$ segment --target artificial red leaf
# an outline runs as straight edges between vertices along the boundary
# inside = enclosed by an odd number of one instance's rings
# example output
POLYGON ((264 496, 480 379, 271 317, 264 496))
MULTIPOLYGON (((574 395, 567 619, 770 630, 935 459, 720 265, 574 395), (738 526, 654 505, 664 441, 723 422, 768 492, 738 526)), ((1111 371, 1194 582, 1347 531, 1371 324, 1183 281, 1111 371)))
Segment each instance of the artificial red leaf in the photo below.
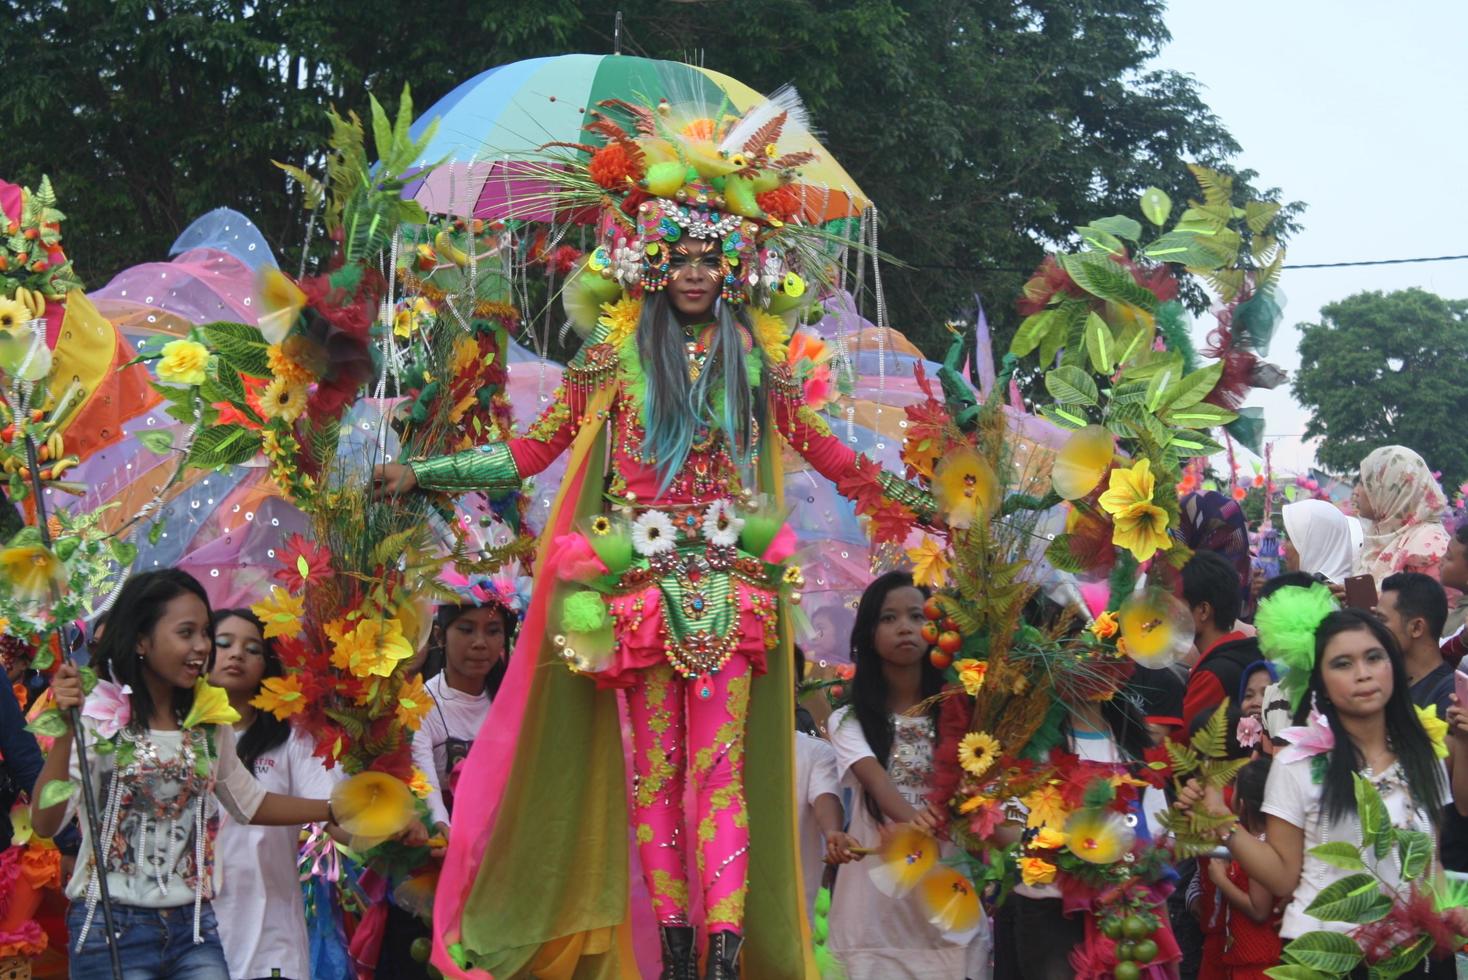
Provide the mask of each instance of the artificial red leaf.
POLYGON ((881 470, 879 465, 863 454, 858 454, 851 470, 836 480, 837 490, 841 495, 854 502, 859 513, 869 513, 883 500, 883 492, 879 477, 881 470))
POLYGON ((875 543, 900 542, 906 538, 916 519, 916 515, 907 507, 894 501, 885 500, 872 511, 868 512, 871 523, 871 535, 875 543))

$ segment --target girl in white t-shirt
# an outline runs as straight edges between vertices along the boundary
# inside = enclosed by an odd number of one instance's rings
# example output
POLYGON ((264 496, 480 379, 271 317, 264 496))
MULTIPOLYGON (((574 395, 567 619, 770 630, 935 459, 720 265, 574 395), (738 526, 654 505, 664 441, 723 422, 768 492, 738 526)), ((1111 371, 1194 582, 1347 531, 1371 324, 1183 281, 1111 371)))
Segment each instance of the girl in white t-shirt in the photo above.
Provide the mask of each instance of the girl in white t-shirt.
MULTIPOLYGON (((229 980, 210 898, 214 889, 214 830, 220 805, 239 822, 284 827, 333 820, 330 802, 266 791, 240 761, 228 712, 213 701, 217 692, 199 685, 212 647, 212 618, 206 593, 197 581, 183 571, 169 569, 132 576, 119 593, 93 663, 103 682, 84 700, 80 673, 70 663, 60 666, 51 686, 62 713, 85 704, 88 773, 104 834, 104 870, 112 904, 114 936, 108 937, 98 903, 99 884, 86 820, 80 855, 66 891, 72 903, 66 918, 71 938, 70 976, 79 980, 112 976, 109 946, 115 944, 125 974, 157 980, 229 980), (108 752, 98 752, 99 741, 109 741, 108 752)), ((62 714, 68 729, 57 737, 32 796, 32 822, 37 835, 50 838, 70 819, 81 793, 43 808, 48 782, 83 778, 73 751, 69 716, 62 714)))
MULTIPOLYGON (((243 979, 275 977, 310 980, 309 941, 298 864, 301 834, 299 826, 264 827, 241 824, 225 813, 221 819, 215 844, 221 884, 214 903, 225 955, 232 976, 243 979)), ((230 609, 215 614, 215 649, 209 680, 226 691, 241 720, 234 725, 239 759, 266 791, 302 796, 329 796, 336 780, 314 754, 314 738, 250 704, 265 678, 285 673, 273 642, 263 637, 263 623, 248 609, 230 609)))
MULTIPOLYGON (((1348 608, 1328 614, 1315 632, 1314 662, 1296 723, 1309 726, 1312 703, 1329 727, 1334 746, 1308 754, 1303 744, 1279 751, 1269 774, 1262 808, 1267 820, 1264 840, 1231 829, 1223 841, 1247 874, 1280 898, 1291 897, 1279 931, 1286 942, 1312 930, 1349 932, 1352 924, 1317 919, 1304 911, 1324 887, 1350 873, 1312 856, 1310 848, 1329 842, 1360 843, 1360 823, 1355 804, 1353 774, 1359 773, 1374 782, 1395 827, 1428 832, 1436 839, 1438 815, 1450 796, 1447 775, 1411 704, 1402 656, 1390 632, 1372 615, 1348 608)), ((1379 860, 1364 856, 1381 878, 1390 883, 1401 873, 1396 849, 1379 860)), ((1221 816, 1229 813, 1216 789, 1201 797, 1209 810, 1221 816)), ((1179 797, 1185 805, 1195 804, 1200 796, 1195 783, 1179 797)), ((1316 747, 1330 739, 1315 738, 1316 747)))
MULTIPOLYGON (((865 847, 879 845, 884 824, 913 823, 931 830, 942 822, 927 800, 933 780, 933 753, 936 740, 935 711, 914 717, 905 712, 942 689, 942 675, 929 661, 928 644, 922 640, 924 594, 905 572, 890 572, 876 579, 862 595, 852 633, 852 658, 857 668, 851 686, 851 703, 834 711, 827 724, 843 787, 851 792, 849 835, 865 847)), ((837 875, 832 897, 827 948, 840 960, 850 980, 913 978, 920 980, 954 980, 968 976, 968 945, 953 942, 928 921, 914 894, 894 900, 876 888, 868 872, 867 862, 845 864, 837 875)), ((839 848, 833 858, 852 861, 849 849, 839 848)))

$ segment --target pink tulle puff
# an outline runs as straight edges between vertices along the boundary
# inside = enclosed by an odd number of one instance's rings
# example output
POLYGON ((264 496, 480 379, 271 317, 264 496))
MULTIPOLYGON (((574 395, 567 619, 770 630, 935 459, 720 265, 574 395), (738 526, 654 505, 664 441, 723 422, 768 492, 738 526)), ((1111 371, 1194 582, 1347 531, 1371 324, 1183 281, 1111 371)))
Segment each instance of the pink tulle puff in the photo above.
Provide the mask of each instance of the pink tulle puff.
POLYGON ((554 541, 554 552, 556 556, 555 574, 559 580, 583 582, 608 574, 609 570, 583 535, 578 533, 557 535, 554 541))

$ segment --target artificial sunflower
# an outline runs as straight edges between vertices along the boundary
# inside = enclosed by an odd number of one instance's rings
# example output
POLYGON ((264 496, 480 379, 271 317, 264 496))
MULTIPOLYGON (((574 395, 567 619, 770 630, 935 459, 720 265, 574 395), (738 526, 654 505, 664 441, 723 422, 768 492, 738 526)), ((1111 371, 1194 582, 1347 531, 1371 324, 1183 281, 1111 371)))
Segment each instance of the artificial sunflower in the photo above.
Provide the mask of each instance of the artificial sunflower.
POLYGON ((799 588, 804 586, 805 582, 803 571, 799 565, 790 565, 785 570, 782 577, 783 583, 794 587, 799 588))
POLYGON ((293 424, 302 414, 306 408, 307 392, 304 385, 290 383, 285 378, 277 377, 271 380, 262 393, 261 398, 262 412, 267 419, 279 419, 293 424))
POLYGON ((958 756, 960 764, 965 771, 976 777, 982 777, 997 759, 1000 751, 1000 745, 994 737, 986 732, 970 732, 963 737, 958 746, 958 756))
POLYGON ((30 320, 30 313, 24 304, 11 299, 0 297, 0 330, 7 331, 12 331, 22 326, 30 320))

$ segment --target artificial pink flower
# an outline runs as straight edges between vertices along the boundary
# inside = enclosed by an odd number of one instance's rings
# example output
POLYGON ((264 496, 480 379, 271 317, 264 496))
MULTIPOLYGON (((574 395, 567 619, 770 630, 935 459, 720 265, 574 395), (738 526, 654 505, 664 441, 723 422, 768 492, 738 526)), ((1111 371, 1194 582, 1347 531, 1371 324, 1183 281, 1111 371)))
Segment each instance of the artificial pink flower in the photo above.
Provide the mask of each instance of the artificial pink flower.
POLYGON ((783 525, 773 538, 761 557, 762 561, 771 564, 781 564, 793 554, 798 543, 795 533, 788 523, 783 525))
POLYGON ((556 557, 556 577, 564 581, 588 581, 599 576, 608 574, 609 570, 584 535, 577 533, 556 536, 554 543, 554 553, 556 557))
POLYGON ((94 721, 97 733, 104 738, 112 738, 129 725, 131 712, 130 685, 119 686, 107 680, 98 680, 92 691, 86 698, 81 713, 85 717, 94 721))
POLYGON ((1263 728, 1259 719, 1251 714, 1240 718, 1236 731, 1236 738, 1241 747, 1251 748, 1259 744, 1263 733, 1263 728))
POLYGON ((1276 755, 1276 763, 1286 763, 1309 758, 1331 751, 1334 747, 1334 734, 1325 716, 1312 708, 1305 725, 1287 728, 1279 736, 1289 744, 1276 755))

